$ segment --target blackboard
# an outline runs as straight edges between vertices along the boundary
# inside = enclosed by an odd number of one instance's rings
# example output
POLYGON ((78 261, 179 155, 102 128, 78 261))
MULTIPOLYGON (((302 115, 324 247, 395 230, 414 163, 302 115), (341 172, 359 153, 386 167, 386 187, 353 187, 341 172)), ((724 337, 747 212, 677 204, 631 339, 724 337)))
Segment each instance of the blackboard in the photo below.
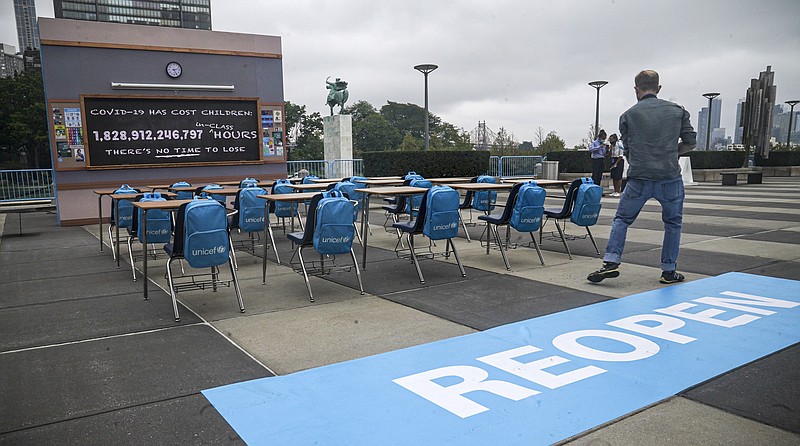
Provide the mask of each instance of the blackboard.
POLYGON ((87 146, 87 165, 91 167, 125 166, 132 167, 141 165, 170 167, 177 164, 257 162, 261 160, 260 110, 257 99, 250 98, 244 99, 95 96, 81 96, 84 125, 84 139, 87 146))

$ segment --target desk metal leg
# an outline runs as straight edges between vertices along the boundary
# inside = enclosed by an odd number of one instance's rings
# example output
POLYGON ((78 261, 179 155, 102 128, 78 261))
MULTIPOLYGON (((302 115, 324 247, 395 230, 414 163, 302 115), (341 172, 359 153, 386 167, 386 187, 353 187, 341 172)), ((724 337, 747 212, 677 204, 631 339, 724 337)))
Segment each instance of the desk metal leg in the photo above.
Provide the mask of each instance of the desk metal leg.
POLYGON ((103 217, 102 212, 102 195, 98 195, 98 212, 99 220, 98 218, 99 228, 100 250, 102 252, 104 247, 103 238, 103 225, 102 221, 103 217))
POLYGON ((369 210, 370 194, 366 193, 364 195, 364 205, 362 211, 362 235, 363 239, 362 254, 362 270, 366 270, 367 258, 368 235, 369 229, 369 210))
POLYGON ((116 249, 115 248, 116 256, 117 268, 120 268, 120 262, 119 239, 119 200, 114 200, 115 206, 115 213, 114 213, 116 220, 115 228, 115 232, 116 238, 114 242, 116 249))
MULTIPOLYGON (((143 295, 145 300, 149 299, 148 298, 148 270, 147 239, 147 210, 143 208, 142 223, 142 238, 141 242, 142 242, 144 250, 143 257, 143 295)), ((133 212, 137 212, 136 208, 133 212)))

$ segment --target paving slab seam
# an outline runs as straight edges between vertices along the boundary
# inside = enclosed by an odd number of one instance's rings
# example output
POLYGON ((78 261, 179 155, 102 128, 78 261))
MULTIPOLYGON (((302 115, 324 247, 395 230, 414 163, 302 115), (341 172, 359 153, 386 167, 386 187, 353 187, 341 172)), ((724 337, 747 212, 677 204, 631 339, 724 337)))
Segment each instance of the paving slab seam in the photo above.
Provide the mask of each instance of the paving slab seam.
MULTIPOLYGON (((575 435, 555 443, 553 443, 553 446, 557 446, 566 444, 577 441, 586 436, 594 432, 599 431, 612 425, 650 409, 679 397, 679 395, 673 395, 625 414, 615 419, 611 420, 575 435)), ((594 443, 590 443, 586 446, 592 446, 594 443)))
MULTIPOLYGON (((176 300, 186 309, 196 316, 202 322, 198 324, 203 324, 208 326, 239 350, 266 370, 274 375, 278 375, 271 368, 256 358, 241 346, 239 345, 219 330, 213 323, 209 322, 187 304, 180 300, 178 293, 178 297, 176 300)), ((168 296, 170 295, 167 289, 158 283, 148 277, 144 277, 143 271, 134 265, 134 268, 147 280, 161 290, 168 296)), ((85 226, 84 228, 87 232, 92 233, 85 226)), ((192 325, 198 325, 196 324, 189 324, 192 325)))
POLYGON ((188 327, 203 325, 211 325, 207 322, 204 321, 191 324, 178 325, 169 327, 165 327, 140 331, 112 335, 73 341, 37 346, 0 352, 0 356, 9 354, 53 348, 65 346, 81 344, 98 341, 135 336, 188 327))
MULTIPOLYGON (((178 400, 195 395, 203 395, 199 392, 189 393, 172 397, 125 406, 87 413, 80 416, 70 417, 34 425, 28 425, 21 428, 4 431, 0 431, 0 436, 8 434, 12 434, 59 424, 93 417, 107 414, 111 414, 125 410, 178 400)), ((206 408, 213 408, 213 406, 208 402, 206 408)))

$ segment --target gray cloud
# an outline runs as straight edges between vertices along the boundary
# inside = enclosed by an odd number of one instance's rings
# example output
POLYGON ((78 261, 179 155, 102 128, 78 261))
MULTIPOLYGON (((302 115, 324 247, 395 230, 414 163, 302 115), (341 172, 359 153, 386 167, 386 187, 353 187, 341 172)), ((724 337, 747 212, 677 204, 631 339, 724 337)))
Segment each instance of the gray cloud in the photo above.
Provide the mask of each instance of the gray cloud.
MULTIPOLYGON (((472 130, 480 120, 496 131, 502 126, 519 140, 531 140, 537 127, 556 131, 571 147, 585 137, 594 120, 595 90, 586 83, 597 78, 611 82, 601 90, 601 125, 615 132, 619 114, 634 103, 632 84, 635 74, 646 67, 660 71, 663 87, 661 97, 679 102, 691 112, 695 126, 699 109, 708 103, 701 95, 708 91, 720 91, 723 102, 722 124, 732 135, 737 101, 743 97, 751 79, 770 64, 775 73, 779 101, 800 98, 800 28, 796 22, 800 14, 800 3, 795 0, 746 1, 708 0, 612 1, 562 0, 557 2, 527 1, 379 2, 364 0, 341 0, 335 3, 303 0, 265 2, 254 0, 213 0, 212 21, 214 30, 282 36, 284 59, 284 87, 286 99, 325 114, 325 77, 334 75, 350 82, 351 101, 366 100, 378 108, 388 100, 423 104, 423 76, 411 68, 418 63, 436 63, 440 68, 429 75, 430 111, 466 130, 472 130)), ((16 45, 11 2, 4 2, 0 15, 1 41, 16 45)), ((39 15, 52 17, 52 1, 36 1, 39 15)))

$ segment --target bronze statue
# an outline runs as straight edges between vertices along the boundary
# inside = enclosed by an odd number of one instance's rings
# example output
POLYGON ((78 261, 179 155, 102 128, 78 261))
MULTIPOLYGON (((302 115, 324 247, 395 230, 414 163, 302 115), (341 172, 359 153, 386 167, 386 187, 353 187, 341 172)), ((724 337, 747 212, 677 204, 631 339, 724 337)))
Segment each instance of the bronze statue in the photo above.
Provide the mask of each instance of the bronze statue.
POLYGON ((340 115, 349 96, 349 92, 347 90, 348 83, 337 77, 334 82, 329 82, 330 76, 326 79, 326 87, 329 91, 327 97, 327 104, 330 108, 331 116, 334 114, 333 107, 339 104, 340 108, 340 115))

